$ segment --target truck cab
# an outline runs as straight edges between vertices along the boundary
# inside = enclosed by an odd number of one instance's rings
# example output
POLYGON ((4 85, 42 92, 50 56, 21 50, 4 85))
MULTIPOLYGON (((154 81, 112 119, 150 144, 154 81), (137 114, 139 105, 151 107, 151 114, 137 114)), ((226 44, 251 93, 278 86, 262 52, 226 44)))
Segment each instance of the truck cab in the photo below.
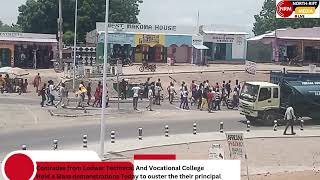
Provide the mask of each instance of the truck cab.
POLYGON ((273 122, 273 119, 277 118, 275 116, 280 112, 278 112, 280 105, 280 89, 279 85, 274 84, 267 82, 246 82, 243 86, 240 95, 240 114, 245 115, 248 120, 252 121, 256 121, 260 119, 266 119, 273 122))

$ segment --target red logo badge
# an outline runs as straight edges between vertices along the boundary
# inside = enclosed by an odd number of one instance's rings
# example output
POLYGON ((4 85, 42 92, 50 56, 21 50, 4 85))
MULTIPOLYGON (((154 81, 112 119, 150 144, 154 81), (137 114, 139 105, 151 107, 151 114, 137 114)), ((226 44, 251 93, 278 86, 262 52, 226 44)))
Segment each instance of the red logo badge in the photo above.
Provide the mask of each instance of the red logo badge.
POLYGON ((285 18, 286 17, 288 17, 293 13, 294 9, 294 8, 291 2, 287 0, 282 0, 284 1, 280 1, 277 5, 277 9, 276 7, 277 13, 278 15, 285 18))

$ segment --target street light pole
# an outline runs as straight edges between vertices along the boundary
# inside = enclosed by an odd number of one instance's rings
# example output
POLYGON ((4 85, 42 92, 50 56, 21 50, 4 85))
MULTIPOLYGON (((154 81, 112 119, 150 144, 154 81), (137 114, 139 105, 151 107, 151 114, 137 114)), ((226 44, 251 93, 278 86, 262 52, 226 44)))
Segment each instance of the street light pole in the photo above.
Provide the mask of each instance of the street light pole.
POLYGON ((59 45, 59 65, 61 69, 62 65, 62 61, 63 57, 62 54, 63 38, 63 26, 62 28, 63 24, 62 11, 62 0, 59 0, 59 14, 58 25, 59 45))
POLYGON ((76 69, 76 51, 77 35, 77 19, 78 13, 77 9, 78 5, 78 0, 76 0, 75 3, 76 3, 75 6, 75 23, 74 38, 74 45, 73 60, 73 90, 75 90, 75 85, 76 69))
POLYGON ((108 46, 108 22, 109 4, 109 0, 106 0, 106 4, 105 25, 105 30, 104 49, 104 54, 103 73, 103 93, 102 102, 101 117, 101 121, 100 144, 100 156, 102 160, 103 158, 104 154, 104 150, 105 132, 105 128, 104 113, 106 106, 106 102, 107 88, 106 84, 107 68, 108 56, 107 58, 108 52, 107 54, 108 46))

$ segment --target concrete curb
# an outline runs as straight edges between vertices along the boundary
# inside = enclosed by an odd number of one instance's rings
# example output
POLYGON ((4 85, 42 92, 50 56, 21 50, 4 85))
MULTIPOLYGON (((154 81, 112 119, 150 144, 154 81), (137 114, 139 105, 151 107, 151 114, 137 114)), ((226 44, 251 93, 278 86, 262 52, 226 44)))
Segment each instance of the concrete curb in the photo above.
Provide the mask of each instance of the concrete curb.
MULTIPOLYGON (((116 143, 106 142, 105 145, 105 149, 108 149, 107 153, 120 153, 125 152, 145 149, 159 147, 173 146, 175 145, 190 144, 206 142, 215 141, 225 141, 226 139, 225 133, 216 132, 200 133, 194 136, 192 133, 186 134, 176 134, 170 135, 170 137, 160 136, 143 137, 143 140, 138 140, 138 136, 134 139, 124 139, 116 140, 116 143)), ((291 138, 320 138, 320 129, 317 130, 307 129, 304 131, 295 131, 298 133, 294 136, 284 136, 282 129, 275 132, 271 129, 269 130, 252 130, 251 132, 239 131, 235 132, 243 132, 245 140, 258 139, 276 139, 280 138, 284 139, 291 138)), ((98 152, 99 148, 98 142, 92 142, 88 144, 89 149, 98 152)), ((227 131, 227 133, 234 132, 236 131, 227 131)))
MULTIPOLYGON (((58 113, 54 113, 53 110, 48 110, 48 111, 51 116, 62 117, 89 117, 101 115, 101 113, 95 113, 89 114, 91 113, 85 114, 70 114, 58 113)), ((121 112, 115 112, 118 114, 127 114, 132 112, 123 112, 119 111, 121 112)), ((141 114, 145 111, 138 111, 134 112, 137 114, 141 114)), ((109 113, 103 113, 106 115, 110 115, 114 114, 111 112, 107 112, 109 113)), ((87 109, 86 109, 87 111, 89 110, 87 109)), ((81 110, 80 108, 79 110, 81 110)), ((99 110, 98 108, 97 110, 99 110)))
MULTIPOLYGON (((220 72, 245 72, 244 70, 234 69, 229 69, 225 70, 213 70, 195 71, 184 71, 171 73, 165 72, 161 72, 157 73, 157 72, 152 73, 130 74, 124 74, 122 75, 128 77, 133 76, 138 76, 155 75, 164 75, 171 74, 169 75, 180 74, 185 74, 202 73, 208 73, 213 72, 211 73, 220 72)), ((279 70, 257 70, 257 72, 264 72, 277 71, 281 71, 279 70)), ((307 72, 309 71, 303 70, 289 70, 287 71, 298 72, 307 72)), ((110 76, 113 77, 117 77, 115 76, 110 76)))

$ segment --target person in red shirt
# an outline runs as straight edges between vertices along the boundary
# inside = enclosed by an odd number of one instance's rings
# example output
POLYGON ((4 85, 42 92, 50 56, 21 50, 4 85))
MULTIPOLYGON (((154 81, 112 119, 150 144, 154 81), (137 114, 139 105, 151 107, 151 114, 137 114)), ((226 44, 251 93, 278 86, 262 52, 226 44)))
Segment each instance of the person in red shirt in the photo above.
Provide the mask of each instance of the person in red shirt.
POLYGON ((209 113, 212 111, 213 105, 212 107, 213 103, 212 105, 213 99, 213 94, 212 89, 210 89, 207 94, 208 100, 208 111, 209 113))
POLYGON ((97 88, 96 88, 94 96, 95 96, 95 100, 92 106, 94 107, 96 104, 96 107, 100 106, 101 108, 102 94, 103 88, 101 84, 101 82, 99 82, 97 88))

